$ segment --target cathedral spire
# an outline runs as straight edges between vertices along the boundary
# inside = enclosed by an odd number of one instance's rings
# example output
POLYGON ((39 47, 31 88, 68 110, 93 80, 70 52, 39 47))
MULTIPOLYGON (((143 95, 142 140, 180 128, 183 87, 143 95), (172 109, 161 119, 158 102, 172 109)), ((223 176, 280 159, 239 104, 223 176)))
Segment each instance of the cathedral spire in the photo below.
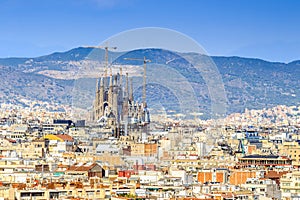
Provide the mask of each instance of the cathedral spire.
POLYGON ((99 86, 100 82, 98 77, 97 79, 96 86, 96 93, 99 89, 99 86))
POLYGON ((118 75, 115 75, 114 78, 113 82, 114 80, 114 84, 112 85, 117 86, 118 84, 118 75))
POLYGON ((114 86, 113 85, 113 75, 111 73, 110 78, 109 88, 110 87, 114 86))
POLYGON ((100 87, 104 87, 104 81, 103 77, 101 77, 100 82, 100 87))

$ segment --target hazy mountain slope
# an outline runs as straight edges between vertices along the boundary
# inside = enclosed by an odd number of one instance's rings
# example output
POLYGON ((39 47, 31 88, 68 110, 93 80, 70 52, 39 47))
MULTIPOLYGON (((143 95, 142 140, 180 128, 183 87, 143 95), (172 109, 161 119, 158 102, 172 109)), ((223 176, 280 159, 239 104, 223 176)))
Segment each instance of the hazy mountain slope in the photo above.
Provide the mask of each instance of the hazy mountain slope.
MULTIPOLYGON (((84 83, 86 87, 84 89, 90 105, 93 98, 95 87, 95 77, 99 77, 103 68, 104 50, 100 49, 88 48, 81 47, 65 52, 55 53, 48 55, 35 58, 4 58, 0 59, 0 75, 2 84, 0 86, 1 102, 9 102, 16 103, 18 98, 37 99, 45 101, 52 101, 60 103, 72 103, 73 78, 87 78, 88 82, 84 83)), ((235 112, 240 112, 247 108, 258 108, 269 107, 280 104, 291 105, 299 104, 300 88, 300 61, 295 61, 287 64, 274 62, 269 62, 258 59, 235 57, 211 57, 220 72, 225 87, 228 103, 227 109, 228 113, 235 112)), ((211 101, 210 94, 206 83, 198 70, 185 59, 191 57, 198 56, 200 60, 204 59, 203 64, 209 59, 204 56, 191 53, 181 54, 159 49, 142 49, 129 52, 109 52, 109 58, 114 64, 128 66, 134 65, 142 67, 143 61, 127 60, 123 58, 143 58, 144 56, 152 61, 147 67, 148 79, 151 79, 151 73, 155 73, 157 68, 170 70, 176 74, 179 74, 182 80, 177 82, 171 79, 173 77, 159 77, 163 81, 147 85, 148 102, 154 106, 158 100, 163 107, 176 108, 181 103, 169 87, 164 86, 165 80, 169 80, 182 92, 185 88, 183 82, 186 81, 191 87, 199 103, 200 112, 210 113, 211 101)), ((142 92, 141 81, 142 69, 133 72, 136 87, 135 96, 140 97, 142 92)))

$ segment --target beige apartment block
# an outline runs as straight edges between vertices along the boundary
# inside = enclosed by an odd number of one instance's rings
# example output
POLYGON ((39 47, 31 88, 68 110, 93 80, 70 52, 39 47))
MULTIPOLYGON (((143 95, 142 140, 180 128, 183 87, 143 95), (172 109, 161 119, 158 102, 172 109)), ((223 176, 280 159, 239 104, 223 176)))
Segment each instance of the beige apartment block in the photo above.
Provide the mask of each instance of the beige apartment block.
POLYGON ((282 176, 280 180, 280 186, 282 194, 282 199, 291 199, 291 197, 296 196, 300 196, 300 172, 298 171, 293 171, 295 172, 288 173, 282 176))
POLYGON ((285 142, 281 145, 279 147, 279 151, 281 155, 285 155, 292 159, 292 165, 295 166, 300 166, 300 146, 298 142, 294 141, 290 142, 285 142))

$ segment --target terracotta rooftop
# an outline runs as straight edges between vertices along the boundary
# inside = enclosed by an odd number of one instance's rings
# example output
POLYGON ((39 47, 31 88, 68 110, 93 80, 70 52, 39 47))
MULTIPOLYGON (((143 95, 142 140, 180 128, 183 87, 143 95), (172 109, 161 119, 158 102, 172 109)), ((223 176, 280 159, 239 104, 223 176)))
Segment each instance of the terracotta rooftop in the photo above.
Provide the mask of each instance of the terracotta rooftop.
POLYGON ((268 171, 265 176, 265 178, 275 179, 278 178, 276 179, 282 178, 280 177, 287 173, 289 172, 287 171, 278 172, 276 171, 268 171))
POLYGON ((73 137, 69 136, 71 135, 63 134, 57 134, 59 135, 55 135, 65 141, 68 141, 73 142, 74 141, 73 137))
POLYGON ((71 166, 66 170, 68 171, 87 171, 91 169, 97 165, 99 164, 96 163, 78 163, 80 164, 75 164, 71 166))
POLYGON ((16 140, 15 140, 8 138, 4 138, 11 143, 16 143, 16 140))

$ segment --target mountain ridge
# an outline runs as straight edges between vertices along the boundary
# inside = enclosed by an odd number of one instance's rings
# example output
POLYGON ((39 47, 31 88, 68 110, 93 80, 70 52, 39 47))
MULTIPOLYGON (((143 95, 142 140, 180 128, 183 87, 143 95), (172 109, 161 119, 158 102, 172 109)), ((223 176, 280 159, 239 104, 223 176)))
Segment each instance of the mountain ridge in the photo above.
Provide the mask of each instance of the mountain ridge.
MULTIPOLYGON (((13 99, 22 97, 32 99, 40 99, 44 101, 48 100, 64 104, 71 104, 70 94, 72 93, 75 74, 72 74, 73 70, 85 67, 91 72, 80 78, 89 77, 90 82, 86 84, 90 86, 89 96, 90 100, 94 96, 95 82, 95 78, 94 74, 99 72, 99 65, 103 64, 105 52, 103 49, 88 47, 79 47, 63 52, 55 52, 51 54, 32 58, 0 58, 0 76, 5 84, 0 85, 0 94, 4 95, 0 98, 0 102, 8 102, 13 99), (32 81, 37 85, 29 89, 28 86, 32 81), (42 84, 46 86, 43 88, 38 88, 42 84), (69 79, 65 78, 69 75, 69 79)), ((300 89, 300 60, 296 60, 288 63, 276 62, 271 62, 257 58, 247 58, 236 56, 210 56, 219 71, 223 81, 228 101, 228 113, 241 112, 246 108, 251 109, 269 107, 282 104, 287 105, 296 105, 299 103, 300 89)), ((199 74, 193 75, 195 71, 185 60, 185 56, 194 57, 196 53, 179 53, 161 49, 140 49, 128 52, 109 52, 109 56, 116 64, 141 66, 143 62, 137 61, 125 61, 124 57, 142 58, 145 56, 156 63, 162 65, 168 63, 168 66, 184 76, 190 83, 199 101, 201 112, 210 112, 211 101, 209 92, 205 83, 202 79, 199 74)), ((154 97, 148 101, 156 101, 164 88, 159 88, 159 92, 152 92, 151 88, 146 90, 154 97)), ((134 96, 141 97, 141 90, 137 89, 134 96)), ((165 100, 162 104, 167 106, 168 97, 164 95, 165 100)), ((141 73, 138 68, 133 72, 137 75, 141 73)), ((141 80, 137 77, 135 81, 141 80)))
MULTIPOLYGON (((52 53, 40 56, 28 57, 19 57, 15 56, 9 57, 4 57, 0 58, 0 64, 2 64, 4 62, 8 62, 11 60, 18 60, 22 61, 30 59, 35 59, 48 58, 53 57, 57 55, 63 55, 67 54, 72 53, 83 50, 88 52, 89 53, 94 50, 100 48, 92 47, 83 47, 79 46, 81 47, 76 47, 66 51, 56 51, 52 53)), ((300 59, 298 60, 294 60, 289 62, 271 61, 260 58, 256 58, 239 56, 232 55, 232 56, 212 55, 208 55, 209 57, 214 58, 231 58, 246 59, 253 60, 262 61, 270 63, 279 64, 284 64, 288 65, 296 63, 294 64, 300 65, 300 59)), ((195 52, 190 52, 186 53, 185 52, 182 54, 199 54, 195 52)), ((100 53, 102 50, 102 55, 104 55, 104 50, 102 49, 100 49, 100 53)), ((116 51, 114 52, 121 53, 123 52, 116 51)), ((84 57, 81 57, 81 59, 84 59, 84 57)), ((152 48, 147 48, 150 49, 154 49, 152 48)), ((138 49, 136 50, 140 50, 142 49, 138 49)), ((78 59, 73 59, 75 60, 79 59, 77 58, 78 59)), ((88 55, 87 53, 86 56, 88 55)))

